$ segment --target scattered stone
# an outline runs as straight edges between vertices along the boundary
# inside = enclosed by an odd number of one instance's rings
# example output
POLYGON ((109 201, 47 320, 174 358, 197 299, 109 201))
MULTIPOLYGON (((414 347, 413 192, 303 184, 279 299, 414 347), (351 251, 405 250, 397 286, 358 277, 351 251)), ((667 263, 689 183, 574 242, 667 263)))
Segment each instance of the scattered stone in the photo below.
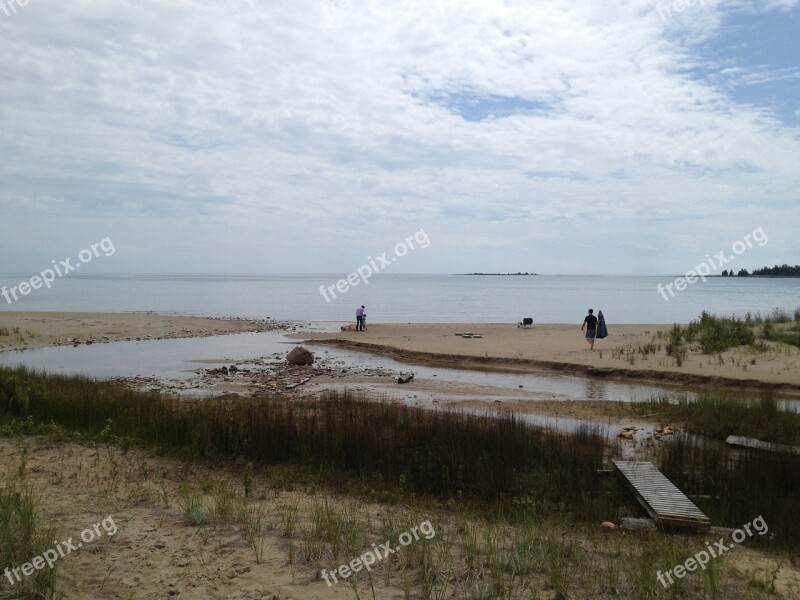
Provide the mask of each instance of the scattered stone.
POLYGON ((158 385, 163 393, 184 393, 191 391, 205 390, 211 393, 223 393, 254 396, 275 395, 284 397, 297 394, 302 396, 305 392, 303 385, 317 376, 332 378, 356 377, 381 378, 387 381, 397 380, 398 371, 381 367, 346 365, 339 359, 333 359, 323 354, 314 357, 313 366, 305 365, 297 366, 289 363, 285 353, 274 353, 271 358, 257 357, 240 361, 234 365, 197 368, 190 377, 118 377, 114 380, 135 389, 146 390, 158 385))

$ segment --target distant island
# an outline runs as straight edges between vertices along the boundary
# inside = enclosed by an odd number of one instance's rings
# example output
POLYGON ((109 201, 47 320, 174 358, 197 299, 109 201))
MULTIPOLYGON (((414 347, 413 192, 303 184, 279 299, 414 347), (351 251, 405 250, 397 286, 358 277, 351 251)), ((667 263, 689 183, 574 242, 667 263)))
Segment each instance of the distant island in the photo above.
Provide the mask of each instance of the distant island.
MULTIPOLYGON (((741 269, 735 274, 736 276, 777 277, 800 277, 800 265, 791 266, 786 264, 780 266, 776 265, 773 267, 764 267, 748 272, 747 269, 741 269)), ((724 270, 720 276, 734 276, 734 271, 731 269, 730 271, 724 270)))
POLYGON ((522 272, 510 273, 491 273, 475 272, 473 273, 468 273, 465 275, 472 276, 537 276, 537 273, 522 272))

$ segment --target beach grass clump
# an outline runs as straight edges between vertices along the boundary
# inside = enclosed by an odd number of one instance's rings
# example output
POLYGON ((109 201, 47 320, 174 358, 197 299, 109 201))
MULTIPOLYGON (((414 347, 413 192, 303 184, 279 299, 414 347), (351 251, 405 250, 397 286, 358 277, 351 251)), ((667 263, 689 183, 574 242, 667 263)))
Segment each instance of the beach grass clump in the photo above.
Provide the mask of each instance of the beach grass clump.
MULTIPOLYGON (((22 565, 43 554, 45 550, 52 549, 56 533, 55 528, 43 522, 33 490, 27 485, 20 486, 14 484, 0 487, 0 571, 17 569, 17 573, 22 565)), ((27 598, 50 598, 56 595, 57 562, 50 568, 36 569, 31 576, 22 576, 21 581, 16 581, 9 597, 0 591, 0 597, 27 598)))
POLYGON ((764 352, 769 349, 760 339, 792 345, 800 347, 800 309, 795 310, 793 323, 792 316, 785 310, 777 308, 765 317, 759 314, 755 316, 749 313, 743 318, 736 316, 717 316, 704 310, 698 319, 693 320, 684 327, 676 324, 665 334, 659 333, 658 338, 666 337, 665 351, 667 355, 673 357, 677 366, 681 366, 687 357, 689 346, 695 344, 703 354, 718 354, 732 348, 745 346, 757 352, 764 352), (759 332, 756 327, 762 327, 759 332))
POLYGON ((784 309, 777 307, 772 310, 772 312, 765 316, 760 313, 753 315, 748 312, 745 317, 745 322, 749 325, 764 325, 765 323, 780 324, 790 323, 793 320, 798 321, 798 316, 800 316, 800 307, 794 310, 794 316, 784 309))
MULTIPOLYGON (((400 498, 409 494, 481 502, 501 502, 517 498, 538 510, 569 511, 582 518, 594 518, 613 508, 596 493, 603 485, 599 473, 607 450, 604 432, 599 428, 586 427, 569 434, 528 425, 512 414, 481 416, 458 412, 423 409, 379 401, 347 392, 326 394, 322 398, 289 401, 279 398, 197 400, 129 390, 107 382, 98 382, 81 377, 38 374, 22 368, 0 370, 0 415, 13 422, 53 423, 87 437, 186 453, 207 458, 239 458, 261 464, 290 464, 305 467, 343 489, 354 482, 370 489, 378 499, 400 498)), ((206 516, 188 510, 190 520, 206 516)))
POLYGON ((779 342, 795 346, 800 348, 800 323, 797 323, 787 328, 782 328, 776 327, 773 323, 768 321, 763 324, 762 335, 764 339, 775 342, 779 342))
POLYGON ((769 315, 765 316, 758 314, 754 316, 749 313, 746 316, 745 321, 750 327, 761 326, 760 337, 766 340, 790 345, 800 347, 800 307, 797 307, 791 315, 788 311, 776 307, 769 315))
POLYGON ((756 339, 752 327, 743 319, 735 316, 729 317, 720 317, 707 312, 703 311, 699 319, 691 321, 683 331, 683 337, 688 342, 698 341, 703 354, 710 354, 718 353, 733 347, 748 345, 752 344, 756 339))
POLYGON ((683 341, 684 333, 680 325, 674 324, 672 329, 668 332, 665 347, 666 354, 674 359, 677 366, 681 366, 688 355, 688 350, 683 341))

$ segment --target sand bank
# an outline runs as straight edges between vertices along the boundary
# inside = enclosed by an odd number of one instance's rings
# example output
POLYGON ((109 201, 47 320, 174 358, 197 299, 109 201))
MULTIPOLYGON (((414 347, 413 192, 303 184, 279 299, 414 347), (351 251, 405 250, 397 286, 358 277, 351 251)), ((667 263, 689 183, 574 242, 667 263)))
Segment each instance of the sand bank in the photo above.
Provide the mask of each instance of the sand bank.
POLYGON ((409 361, 440 366, 522 371, 555 370, 581 375, 642 379, 688 385, 723 385, 741 387, 770 387, 790 391, 800 391, 800 349, 783 344, 767 343, 768 351, 759 352, 747 347, 731 349, 718 355, 705 355, 692 348, 680 367, 666 352, 666 334, 672 326, 639 324, 611 325, 609 337, 596 341, 594 350, 590 352, 579 325, 534 325, 531 329, 505 324, 371 324, 366 332, 348 331, 324 334, 295 334, 291 336, 313 342, 363 350, 409 361), (483 338, 466 339, 455 334, 465 332, 477 334, 483 338))
POLYGON ((128 340, 179 338, 218 335, 256 331, 268 331, 283 328, 281 324, 269 321, 165 315, 146 313, 98 313, 1 311, 0 316, 0 350, 43 347, 55 345, 93 343, 128 340))

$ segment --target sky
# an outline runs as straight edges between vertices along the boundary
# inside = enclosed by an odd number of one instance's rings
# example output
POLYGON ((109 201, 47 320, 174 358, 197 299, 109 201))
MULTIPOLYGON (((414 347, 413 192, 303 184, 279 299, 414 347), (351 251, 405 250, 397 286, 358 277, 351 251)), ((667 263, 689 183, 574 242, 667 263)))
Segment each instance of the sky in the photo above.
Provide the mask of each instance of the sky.
POLYGON ((35 272, 109 237, 116 253, 85 267, 100 272, 279 273, 348 273, 422 230, 430 243, 399 256, 386 273, 536 272, 546 274, 681 274, 760 228, 768 242, 747 247, 736 268, 800 262, 800 0, 737 1, 702 0, 586 2, 300 0, 191 2, 187 1, 0 0, 0 272, 35 272))

